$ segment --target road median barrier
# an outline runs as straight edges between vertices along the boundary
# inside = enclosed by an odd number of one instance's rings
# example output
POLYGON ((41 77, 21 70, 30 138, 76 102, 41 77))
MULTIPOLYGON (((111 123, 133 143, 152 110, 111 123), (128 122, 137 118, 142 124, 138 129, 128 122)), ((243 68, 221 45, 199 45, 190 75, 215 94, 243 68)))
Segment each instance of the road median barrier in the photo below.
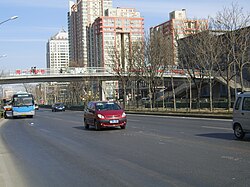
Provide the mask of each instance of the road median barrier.
MULTIPOLYGON (((166 109, 159 109, 161 108, 150 110, 151 109, 141 108, 136 108, 132 107, 134 108, 126 108, 125 110, 127 114, 133 114, 150 115, 154 115, 171 116, 188 117, 207 118, 227 119, 232 119, 232 110, 229 111, 225 109, 226 110, 220 109, 216 109, 212 111, 202 109, 200 110, 195 110, 189 111, 185 109, 179 109, 176 111, 166 109)), ((65 108, 68 110, 70 110, 83 111, 85 107, 81 105, 78 106, 72 106, 65 108)), ((41 108, 51 108, 51 105, 41 105, 41 108)))

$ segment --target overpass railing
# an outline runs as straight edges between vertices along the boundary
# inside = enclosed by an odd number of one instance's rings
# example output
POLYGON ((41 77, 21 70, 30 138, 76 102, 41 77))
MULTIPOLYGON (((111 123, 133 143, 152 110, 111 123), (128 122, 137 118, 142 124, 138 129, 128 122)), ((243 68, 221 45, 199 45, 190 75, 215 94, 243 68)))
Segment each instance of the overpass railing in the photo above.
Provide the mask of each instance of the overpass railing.
MULTIPOLYGON (((73 75, 94 76, 117 76, 118 74, 114 71, 111 69, 100 67, 70 67, 63 69, 35 68, 27 69, 21 70, 23 69, 17 69, 13 71, 2 71, 0 74, 0 78, 20 77, 27 76, 25 77, 36 76, 52 76, 65 75, 65 76, 69 75, 73 75)), ((163 77, 169 77, 171 76, 176 77, 180 77, 184 78, 189 76, 187 72, 188 71, 186 71, 182 69, 173 69, 172 71, 168 70, 163 73, 163 77)), ((129 73, 132 76, 138 73, 135 72, 132 72, 124 74, 124 76, 128 76, 129 73)), ((159 72, 159 77, 161 77, 163 72, 159 72)))
POLYGON ((86 68, 70 67, 65 69, 59 69, 39 68, 23 69, 25 70, 19 69, 17 69, 13 71, 2 71, 1 76, 3 77, 27 75, 50 75, 69 74, 90 74, 97 73, 112 74, 110 70, 104 68, 98 67, 91 68, 91 67, 86 68))

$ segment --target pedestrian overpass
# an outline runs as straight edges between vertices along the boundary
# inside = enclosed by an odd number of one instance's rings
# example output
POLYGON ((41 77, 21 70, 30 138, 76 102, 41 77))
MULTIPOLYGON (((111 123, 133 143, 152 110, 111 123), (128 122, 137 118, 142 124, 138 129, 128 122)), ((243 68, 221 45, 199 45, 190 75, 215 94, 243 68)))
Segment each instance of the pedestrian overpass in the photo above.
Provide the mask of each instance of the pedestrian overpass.
MULTIPOLYGON (((57 71, 53 69, 39 69, 23 70, 7 71, 0 73, 0 84, 16 84, 29 83, 52 82, 60 82, 83 81, 98 81, 119 80, 120 77, 116 73, 106 69, 98 67, 81 68, 75 67, 70 67, 63 71, 57 71)), ((183 74, 178 71, 174 71, 176 72, 167 72, 163 74, 164 79, 167 78, 173 77, 181 79, 186 79, 187 77, 188 76, 183 74)), ((124 76, 129 76, 125 74, 124 76)))
MULTIPOLYGON (((86 81, 98 81, 100 86, 102 84, 105 90, 105 81, 116 81, 121 79, 121 76, 114 72, 104 68, 98 67, 90 67, 86 68, 78 67, 70 67, 63 71, 52 69, 36 69, 24 70, 6 71, 0 73, 0 85, 9 84, 37 83, 56 82, 63 82, 86 81)), ((186 87, 191 85, 187 85, 187 79, 190 76, 181 69, 175 69, 171 71, 166 71, 162 76, 158 75, 160 80, 164 81, 163 85, 171 81, 172 77, 174 81, 176 86, 176 92, 182 92, 186 91, 186 87)), ((237 90, 241 88, 239 83, 232 82, 233 80, 230 83, 230 87, 233 89, 237 88, 237 90)), ((133 75, 135 80, 139 78, 135 75, 131 74, 125 74, 122 76, 126 77, 129 76, 130 79, 133 80, 133 75)), ((218 78, 221 77, 215 77, 214 81, 215 80, 223 84, 227 84, 218 78)), ((246 86, 244 90, 250 90, 250 86, 246 86)), ((172 95, 171 94, 163 94, 166 95, 172 95)))

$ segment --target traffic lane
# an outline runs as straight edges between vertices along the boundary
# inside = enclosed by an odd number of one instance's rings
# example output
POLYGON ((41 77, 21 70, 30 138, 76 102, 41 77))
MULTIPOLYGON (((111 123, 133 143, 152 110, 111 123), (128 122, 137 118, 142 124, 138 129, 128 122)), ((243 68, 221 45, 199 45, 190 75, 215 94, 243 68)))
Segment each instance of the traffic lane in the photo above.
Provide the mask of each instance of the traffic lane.
MULTIPOLYGON (((194 168, 198 165, 200 169, 199 173, 204 176, 204 181, 207 181, 207 184, 211 184, 211 180, 209 183, 206 179, 214 173, 214 179, 218 179, 218 183, 212 185, 219 186, 226 186, 226 184, 235 184, 242 180, 241 184, 246 185, 249 180, 248 179, 249 173, 247 168, 249 163, 249 138, 242 142, 240 141, 235 141, 232 131, 228 126, 231 126, 231 120, 216 120, 208 119, 160 117, 150 121, 151 116, 133 116, 133 118, 129 115, 129 127, 131 127, 139 130, 136 136, 140 135, 154 138, 156 141, 158 138, 158 144, 163 145, 172 143, 174 144, 173 149, 181 148, 182 153, 178 154, 173 154, 177 161, 183 160, 185 158, 178 158, 179 154, 187 158, 192 154, 192 157, 182 163, 191 164, 189 168, 194 168), (218 177, 223 173, 223 177, 218 177)), ((174 158, 170 160, 176 160, 174 158)))
MULTIPOLYGON (((126 145, 127 138, 123 139, 122 144, 118 147, 113 143, 119 141, 120 135, 112 141, 109 140, 110 134, 103 134, 92 130, 86 131, 80 128, 75 128, 72 124, 73 131, 70 130, 68 122, 64 123, 56 124, 61 130, 65 127, 70 135, 67 137, 62 134, 63 131, 58 131, 49 128, 55 122, 57 118, 50 119, 43 118, 44 123, 49 125, 45 127, 38 121, 42 120, 38 116, 32 120, 30 119, 18 119, 18 124, 8 124, 5 128, 10 129, 6 131, 5 135, 11 137, 17 129, 19 132, 14 140, 8 142, 10 148, 12 145, 12 151, 15 152, 16 158, 23 165, 19 169, 26 174, 29 186, 67 186, 71 185, 76 186, 82 186, 84 183, 87 186, 98 186, 102 185, 107 186, 159 186, 172 185, 173 183, 182 184, 177 180, 173 179, 149 169, 145 168, 127 160, 125 155, 124 159, 118 156, 122 153, 118 151, 126 145), (90 132, 94 132, 97 137, 93 138, 90 132), (130 162, 130 167, 125 166, 130 162), (138 170, 138 174, 134 172, 134 170, 138 170), (72 131, 79 132, 77 135, 72 131)), ((125 150, 124 155, 131 153, 125 150)))
MULTIPOLYGON (((22 173, 26 182, 27 186, 98 186, 102 185, 107 186, 126 186, 126 182, 121 179, 117 179, 111 174, 106 172, 107 168, 103 169, 101 159, 96 158, 101 154, 92 154, 92 149, 83 141, 74 141, 74 135, 69 139, 56 131, 39 127, 43 124, 35 125, 29 125, 32 124, 38 123, 39 117, 36 118, 38 119, 34 120, 24 118, 15 120, 11 120, 6 123, 3 130, 3 135, 7 146, 13 154, 13 160, 17 165, 17 170, 22 173), (109 185, 105 185, 107 180, 109 185)), ((49 120, 53 122, 54 120, 49 120)))
POLYGON ((193 118, 183 117, 154 116, 154 117, 149 116, 145 115, 140 116, 134 115, 130 115, 128 122, 135 122, 135 125, 131 127, 140 131, 141 129, 145 133, 155 134, 159 136, 166 136, 173 140, 177 142, 187 142, 199 144, 203 144, 205 146, 210 146, 217 150, 222 148, 236 152, 240 152, 245 154, 249 153, 248 149, 250 138, 248 134, 243 141, 238 141, 234 136, 232 128, 232 120, 222 119, 193 118))
MULTIPOLYGON (((190 142, 190 144, 196 143, 197 144, 199 143, 205 146, 210 146, 215 149, 219 149, 222 147, 225 149, 243 153, 247 152, 248 142, 249 139, 245 138, 245 142, 241 143, 235 140, 232 130, 227 126, 231 126, 231 120, 220 120, 189 118, 177 118, 161 117, 151 118, 151 116, 141 116, 138 120, 133 122, 139 122, 137 123, 131 123, 134 118, 130 119, 134 116, 129 115, 128 118, 129 124, 127 128, 132 128, 132 134, 129 134, 129 136, 138 136, 142 135, 146 136, 150 136, 155 139, 161 141, 167 139, 182 143, 183 141, 190 142), (219 138, 222 141, 218 141, 219 138)), ((82 116, 82 112, 75 112, 69 111, 69 115, 65 115, 62 113, 58 113, 55 115, 52 113, 53 118, 58 120, 60 123, 64 121, 66 125, 64 129, 62 124, 59 129, 57 123, 53 124, 47 123, 50 129, 55 127, 54 131, 58 131, 66 137, 68 133, 69 127, 83 129, 82 122, 83 124, 82 116)), ((47 116, 49 120, 51 116, 47 116)), ((46 131, 46 128, 41 130, 46 131)), ((42 127, 45 128, 45 125, 42 127)))
MULTIPOLYGON (((135 129, 131 131, 127 131, 129 132, 121 135, 130 137, 128 138, 135 137, 140 137, 143 139, 142 144, 146 139, 150 139, 148 144, 154 142, 160 145, 164 145, 167 140, 168 143, 171 142, 178 146, 185 145, 184 147, 197 147, 202 153, 203 148, 206 147, 205 149, 212 149, 209 151, 217 152, 225 142, 214 140, 217 142, 209 142, 210 138, 205 136, 205 140, 204 138, 198 140, 194 140, 191 138, 197 136, 189 136, 183 137, 183 134, 181 137, 177 136, 180 133, 175 133, 173 137, 169 132, 168 127, 166 130, 166 124, 160 125, 164 128, 159 130, 157 128, 151 129, 160 133, 155 133, 148 129, 144 127, 146 125, 140 121, 144 121, 149 122, 149 125, 155 127, 155 119, 150 123, 148 119, 145 120, 145 116, 142 117, 144 118, 139 120, 138 119, 139 123, 129 123, 128 128, 139 127, 141 128, 135 129), (184 144, 189 144, 187 146, 184 144), (161 134, 163 131, 163 135, 161 134)), ((225 133, 225 128, 232 123, 228 120, 225 121, 221 120, 213 120, 211 124, 211 120, 205 120, 205 124, 204 124, 203 120, 196 121, 200 119, 188 119, 192 121, 190 123, 186 123, 187 119, 183 119, 173 119, 176 121, 169 124, 174 124, 174 127, 181 128, 177 125, 183 125, 180 121, 185 120, 184 127, 188 127, 188 130, 197 131, 198 135, 206 133, 207 134, 214 133, 214 132, 223 134, 227 133, 229 129, 225 133), (191 128, 188 126, 193 126, 193 124, 195 128, 191 128), (208 127, 215 127, 213 128, 206 128, 208 127), (200 126, 202 122, 203 126, 200 126), (209 125, 210 126, 205 126, 203 125, 209 125)), ((236 155, 240 150, 243 155, 246 149, 237 148, 239 147, 238 141, 234 141, 234 139, 229 139, 236 143, 236 145, 232 147, 231 143, 223 147, 224 151, 216 156, 217 159, 220 158, 218 162, 219 164, 221 159, 223 159, 231 161, 240 159, 236 155), (235 152, 235 147, 237 149, 235 152)), ((243 162, 247 163, 248 157, 244 158, 241 158, 243 162)), ((147 152, 151 153, 146 155, 154 155, 154 149, 152 153, 149 149, 147 152)), ((161 122, 161 118, 159 124, 163 124, 161 122)), ((222 172, 221 169, 218 173, 222 172)), ((173 132, 179 132, 178 130, 173 132)), ((231 132, 229 133, 233 136, 231 132)), ((127 117, 130 119, 130 116, 127 117)), ((136 147, 133 149, 136 150, 136 147)), ((223 138, 220 140, 224 140, 223 138)), ((216 164, 212 166, 216 166, 216 164)), ((209 170, 212 171, 213 169, 209 170)), ((184 131, 186 130, 181 130, 184 131)), ((109 131, 112 132, 114 131, 109 131)), ((154 146, 156 145, 151 145, 154 146)))
MULTIPOLYGON (((211 134, 211 138, 214 134, 214 139, 219 137, 223 140, 234 140, 234 138, 231 127, 231 120, 220 120, 189 118, 179 118, 156 116, 139 116, 128 114, 128 124, 127 128, 132 128, 134 132, 145 133, 152 135, 161 136, 165 136, 178 137, 185 140, 185 136, 192 136, 187 138, 192 138, 196 139, 200 137, 209 137, 211 134)), ((49 128, 54 128, 58 131, 66 131, 67 135, 67 127, 72 125, 76 128, 83 128, 83 112, 67 111, 66 113, 62 112, 58 112, 56 113, 47 111, 46 115, 42 115, 43 117, 49 119, 53 118, 58 122, 50 124, 50 122, 44 124, 43 126, 49 126, 49 128), (58 130, 58 123, 69 124, 64 127, 62 126, 58 130)))
MULTIPOLYGON (((238 177, 232 177, 233 180, 238 179, 242 179, 245 186, 246 182, 246 179, 249 174, 246 169, 242 171, 240 166, 235 163, 241 163, 241 165, 249 165, 249 136, 243 141, 239 141, 235 140, 231 126, 231 120, 206 119, 194 118, 172 117, 163 117, 157 116, 153 124, 149 122, 150 116, 141 116, 133 115, 129 122, 138 122, 138 125, 138 126, 134 128, 139 128, 149 132, 157 132, 157 134, 167 134, 169 137, 169 141, 173 140, 177 145, 178 143, 180 147, 183 143, 188 148, 197 147, 200 152, 205 148, 210 153, 215 152, 211 155, 217 155, 217 158, 223 159, 227 160, 230 164, 234 163, 236 170, 238 177), (139 123, 143 119, 143 128, 139 123), (157 127, 158 128, 152 128, 152 126, 157 127), (240 171, 237 173, 237 168, 240 171), (240 175, 245 172, 245 175, 240 175)), ((220 161, 218 161, 218 165, 221 165, 220 161)), ((217 167, 217 164, 214 164, 215 168, 217 167)), ((235 171, 229 170, 233 173, 235 171)), ((220 172, 224 172, 223 170, 220 172)))
MULTIPOLYGON (((71 167, 76 167, 73 171, 81 171, 81 165, 88 170, 83 172, 87 177, 86 181, 90 184, 96 185, 105 178, 110 179, 112 175, 116 177, 116 183, 122 186, 137 185, 152 186, 156 184, 159 186, 169 185, 188 186, 218 186, 221 184, 234 184, 232 180, 238 183, 239 177, 233 176, 231 171, 235 166, 232 161, 238 162, 239 166, 243 160, 233 156, 223 150, 219 154, 217 149, 213 149, 209 146, 204 146, 204 142, 199 143, 186 139, 181 139, 175 137, 146 132, 141 130, 138 131, 129 127, 126 131, 114 130, 105 130, 100 132, 92 130, 87 131, 77 125, 77 114, 74 118, 74 123, 67 122, 67 117, 65 117, 65 123, 56 123, 56 118, 60 119, 57 114, 53 120, 49 119, 43 123, 48 125, 28 125, 25 123, 23 127, 27 132, 23 134, 36 136, 43 142, 48 142, 49 146, 44 147, 35 143, 43 153, 36 155, 36 145, 33 150, 35 164, 41 154, 50 155, 52 150, 55 155, 66 155, 71 152, 70 156, 63 157, 59 163, 63 163, 62 170, 67 167, 63 165, 65 161, 73 159, 79 161, 80 168, 77 167, 77 163, 70 164, 71 167), (95 176, 101 179, 97 182, 92 182, 93 176, 86 171, 92 171, 96 166, 95 176), (52 145, 53 149, 46 149, 52 145), (102 171, 109 171, 108 175, 102 171), (87 159, 88 163, 82 165, 87 159), (83 161, 77 158, 77 154, 83 161), (223 172, 226 168, 229 172, 223 172), (223 177, 218 174, 223 173, 223 177), (65 154, 58 154, 63 152, 65 154)), ((44 177, 44 173, 46 173, 46 169, 39 169, 39 177, 48 181, 53 180, 49 177, 44 177)), ((47 173, 51 174, 52 170, 60 171, 60 166, 49 168, 49 165, 44 164, 48 170, 47 173)), ((44 115, 33 118, 39 121, 47 120, 44 115)), ((49 163, 55 166, 54 159, 49 157, 49 163)), ((130 123, 131 127, 141 125, 131 121, 130 123)), ((67 181, 71 181, 74 177, 64 177, 67 181)), ((82 184, 82 180, 77 184, 82 184)), ((26 159, 27 153, 24 153, 26 159)), ((112 184, 110 181, 106 184, 112 184)), ((67 115, 66 112, 62 117, 67 115)), ((63 184, 59 182, 55 184, 63 184)))
MULTIPOLYGON (((12 149, 24 165, 21 169, 23 173, 28 173, 27 177, 30 186, 44 186, 61 185, 70 184, 75 186, 84 184, 100 186, 98 185, 104 182, 103 179, 108 180, 107 186, 131 186, 129 185, 135 186, 139 185, 150 186, 152 185, 163 186, 167 184, 181 184, 178 180, 170 179, 166 176, 156 172, 153 170, 145 168, 124 158, 118 157, 112 154, 118 150, 112 150, 113 142, 107 146, 108 140, 104 145, 102 140, 88 150, 86 149, 93 144, 92 134, 87 146, 82 147, 82 144, 76 143, 79 141, 73 141, 57 134, 57 131, 53 133, 53 130, 47 129, 48 130, 38 128, 38 125, 34 125, 35 123, 28 119, 19 119, 18 124, 12 125, 8 124, 8 128, 13 127, 18 127, 18 129, 14 129, 9 130, 4 134, 12 133, 16 134, 16 139, 12 139, 15 143, 12 149), (79 166, 85 169, 84 176, 88 177, 83 179, 78 184, 74 178, 75 177, 70 178, 69 175, 73 173, 74 175, 79 174, 79 166), (54 157, 50 157, 51 153, 57 155, 61 156, 55 160, 54 157), (79 163, 73 163, 71 159, 79 161, 79 163), (85 150, 84 154, 77 151, 79 150, 85 150), (70 172, 65 176, 63 171, 70 172), (70 153, 72 153, 70 157, 64 156, 70 153), (111 150, 105 153, 107 147, 111 150), (131 181, 127 182, 126 178, 131 179, 131 181), (110 173, 104 173, 107 169, 110 173), (59 177, 54 173, 60 173, 59 177), (118 182, 113 179, 114 175, 118 182), (139 174, 134 173, 136 169, 139 174), (65 165, 65 163, 70 163, 70 165, 65 165), (43 142, 49 142, 48 145, 43 142), (68 169, 71 168, 73 167, 72 171, 68 169), (149 176, 153 174, 153 178, 149 176), (98 180, 94 180, 95 176, 98 180), (18 130, 18 133, 13 133, 18 130), (90 153, 90 156, 85 154, 90 153), (50 175, 45 175, 46 172, 50 175), (83 165, 84 162, 88 162, 87 163, 83 165), (149 175, 146 179, 145 176, 149 175), (110 163, 114 163, 111 166, 110 163), (22 131, 27 131, 23 133, 22 131), (129 175, 125 177, 128 173, 129 175)), ((103 134, 99 134, 98 139, 102 139, 103 134)), ((8 141, 9 145, 14 143, 8 141)), ((84 141, 89 140, 86 137, 84 141)), ((89 131, 95 133, 97 131, 89 131)), ((125 151, 124 155, 129 151, 125 151)))
MULTIPOLYGON (((20 172, 25 173, 27 180, 27 186, 82 186, 83 184, 87 186, 98 186, 102 185, 107 186, 177 186, 189 185, 187 183, 160 173, 151 168, 144 167, 141 163, 138 163, 137 158, 143 158, 145 155, 140 150, 136 156, 134 150, 125 150, 121 152, 118 148, 114 148, 114 142, 109 140, 106 133, 101 133, 94 131, 88 131, 87 133, 94 132, 98 137, 96 144, 92 140, 93 133, 89 141, 88 137, 84 137, 84 142, 73 141, 62 136, 58 136, 57 132, 46 130, 42 130, 35 125, 30 125, 32 120, 26 119, 19 119, 18 124, 12 123, 7 126, 9 130, 5 131, 5 135, 8 136, 8 133, 14 133, 17 129, 19 132, 13 142, 9 141, 9 145, 15 145, 12 149, 19 161, 18 164, 20 172), (132 153, 132 158, 135 154, 135 160, 126 158, 131 156, 130 153, 132 153), (83 146, 86 140, 88 145, 83 146)), ((120 134, 117 139, 111 136, 117 143, 120 139, 120 134)), ((122 146, 127 139, 123 140, 123 137, 120 146, 122 146)))
MULTIPOLYGON (((194 129, 198 128, 198 132, 200 129, 200 127, 204 128, 217 129, 228 130, 232 130, 231 125, 232 120, 223 119, 203 118, 196 118, 182 117, 164 116, 146 115, 128 114, 128 121, 138 122, 139 127, 137 128, 151 128, 153 131, 155 126, 156 128, 154 129, 157 129, 165 126, 162 125, 166 125, 171 128, 173 125, 174 129, 176 129, 180 128, 189 131, 189 129, 194 129)), ((66 111, 67 115, 63 116, 66 113, 62 112, 51 112, 51 111, 47 109, 43 112, 46 112, 46 116, 54 118, 58 117, 58 120, 64 120, 66 117, 68 121, 72 122, 76 121, 78 123, 80 120, 83 124, 83 111, 66 111), (63 119, 61 116, 65 117, 63 119)))
POLYGON ((129 118, 128 120, 140 123, 146 126, 146 127, 150 127, 153 125, 158 128, 165 127, 162 125, 166 125, 171 128, 174 127, 174 129, 178 129, 178 128, 187 130, 192 129, 198 129, 198 131, 199 131, 201 127, 206 129, 207 125, 210 128, 228 130, 232 130, 232 120, 226 119, 203 118, 182 117, 166 116, 147 115, 144 115, 128 114, 129 118))
MULTIPOLYGON (((206 133, 208 129, 231 131, 232 131, 231 125, 232 121, 233 120, 219 119, 196 118, 180 117, 162 116, 142 115, 138 115, 128 114, 128 122, 135 122, 136 125, 132 126, 134 128, 142 129, 157 130, 160 128, 159 132, 161 132, 161 128, 163 128, 167 127, 169 131, 180 129, 189 132, 191 128, 191 132, 195 132, 194 131, 196 128, 198 132, 200 132, 200 128, 204 129, 206 133)), ((64 112, 50 112, 50 110, 46 110, 43 112, 46 112, 46 117, 50 118, 58 118, 58 120, 66 120, 72 123, 79 123, 79 122, 83 123, 83 111, 66 111, 66 116, 64 112)), ((128 124, 129 129, 132 125, 128 124)))
POLYGON ((142 129, 146 131, 153 132, 164 135, 165 133, 172 136, 176 136, 180 138, 187 136, 191 136, 195 138, 200 135, 201 136, 203 135, 209 137, 210 134, 211 137, 224 139, 225 140, 234 140, 233 131, 231 127, 232 120, 217 119, 198 118, 178 117, 164 116, 134 115, 129 114, 128 123, 129 125, 131 121, 138 125, 132 126, 132 128, 137 129, 142 129))
MULTIPOLYGON (((181 144, 184 142, 191 144, 200 144, 204 146, 210 147, 214 149, 221 149, 222 147, 227 150, 235 152, 248 153, 248 139, 246 138, 244 142, 240 142, 235 140, 232 130, 227 126, 231 126, 231 120, 218 120, 208 119, 186 118, 160 117, 143 116, 137 117, 139 116, 128 115, 128 129, 132 129, 131 133, 128 133, 127 136, 147 136, 152 138, 161 143, 165 140, 179 142, 181 144)), ((78 112, 76 113, 74 112, 69 114, 70 118, 68 124, 73 124, 72 128, 77 128, 82 129, 82 113, 78 112), (81 126, 74 126, 78 124, 81 126)), ((62 117, 58 116, 58 120, 60 121, 62 117)), ((65 136, 67 136, 67 129, 65 136)), ((59 131, 64 129, 60 128, 59 131)), ((68 121, 65 118, 64 121, 68 121)))

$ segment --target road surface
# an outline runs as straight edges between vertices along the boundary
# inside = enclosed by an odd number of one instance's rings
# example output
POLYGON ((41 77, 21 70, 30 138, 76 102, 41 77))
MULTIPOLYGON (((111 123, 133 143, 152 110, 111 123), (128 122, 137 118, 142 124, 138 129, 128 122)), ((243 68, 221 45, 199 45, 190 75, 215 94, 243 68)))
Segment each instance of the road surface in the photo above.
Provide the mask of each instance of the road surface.
POLYGON ((250 162, 250 139, 248 135, 243 142, 235 140, 231 126, 231 120, 202 119, 192 118, 137 115, 128 114, 128 124, 126 130, 114 129, 106 129, 101 131, 85 130, 83 126, 82 112, 77 111, 53 112, 41 108, 34 118, 8 119, 1 122, 0 130, 2 150, 0 159, 5 159, 5 165, 1 167, 8 170, 7 174, 3 172, 2 180, 7 184, 15 186, 40 187, 62 187, 105 186, 110 187, 125 186, 134 187, 188 186, 207 187, 236 186, 247 186, 250 182, 250 174, 249 170, 250 162))

